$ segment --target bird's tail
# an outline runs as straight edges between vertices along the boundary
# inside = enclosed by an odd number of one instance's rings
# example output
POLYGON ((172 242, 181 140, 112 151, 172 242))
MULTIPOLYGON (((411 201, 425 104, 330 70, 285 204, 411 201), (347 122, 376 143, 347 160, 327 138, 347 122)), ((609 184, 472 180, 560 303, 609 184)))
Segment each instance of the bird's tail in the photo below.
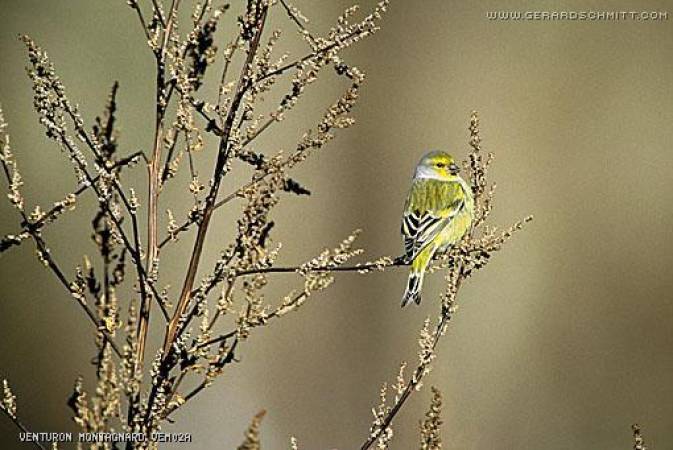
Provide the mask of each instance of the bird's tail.
POLYGON ((421 292, 423 281, 424 271, 416 272, 412 269, 409 275, 407 284, 405 292, 403 297, 401 306, 404 307, 411 301, 417 304, 420 304, 421 298, 421 292))
POLYGON ((420 304, 423 279, 425 271, 435 252, 436 248, 435 246, 431 244, 421 251, 414 259, 411 265, 411 269, 408 280, 406 289, 402 301, 402 307, 406 306, 406 304, 413 300, 417 305, 420 304))

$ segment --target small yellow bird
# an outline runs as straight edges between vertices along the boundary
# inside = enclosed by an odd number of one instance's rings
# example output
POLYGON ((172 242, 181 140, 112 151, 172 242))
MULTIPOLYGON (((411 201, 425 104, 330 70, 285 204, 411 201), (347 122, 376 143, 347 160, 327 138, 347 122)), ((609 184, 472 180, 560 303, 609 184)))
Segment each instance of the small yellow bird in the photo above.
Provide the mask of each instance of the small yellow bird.
POLYGON ((411 269, 402 302, 402 308, 411 300, 420 305, 423 277, 426 269, 436 253, 446 252, 466 234, 472 225, 474 202, 470 186, 459 176, 460 168, 450 154, 442 151, 432 151, 423 156, 417 166, 405 206, 401 229, 403 235, 406 261, 411 262, 411 269))

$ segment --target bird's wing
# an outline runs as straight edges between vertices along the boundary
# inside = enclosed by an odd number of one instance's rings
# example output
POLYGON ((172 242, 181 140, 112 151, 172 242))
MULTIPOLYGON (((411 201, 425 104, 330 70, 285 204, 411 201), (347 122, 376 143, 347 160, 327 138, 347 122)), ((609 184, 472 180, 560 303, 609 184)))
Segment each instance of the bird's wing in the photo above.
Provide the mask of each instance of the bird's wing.
POLYGON ((465 193, 459 183, 424 179, 414 181, 408 196, 403 217, 401 229, 404 238, 405 254, 410 261, 444 229, 465 205, 465 193))

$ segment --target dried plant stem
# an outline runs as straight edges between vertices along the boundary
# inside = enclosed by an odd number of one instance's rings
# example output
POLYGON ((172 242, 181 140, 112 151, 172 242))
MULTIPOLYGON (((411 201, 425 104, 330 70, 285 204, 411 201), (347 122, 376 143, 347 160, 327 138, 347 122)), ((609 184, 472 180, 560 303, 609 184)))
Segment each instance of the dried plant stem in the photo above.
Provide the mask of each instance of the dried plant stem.
MULTIPOLYGON (((422 360, 416 368, 413 375, 406 385, 404 389, 384 418, 381 424, 375 431, 371 433, 367 440, 361 445, 360 450, 367 450, 376 442, 381 434, 388 428, 407 400, 420 384, 427 371, 429 365, 431 361, 427 360, 422 360)), ((436 327, 431 347, 434 352, 441 338, 445 334, 445 330, 453 316, 455 310, 452 304, 447 305, 442 305, 441 317, 436 327)), ((458 270, 461 275, 456 281, 456 293, 459 289, 463 281, 462 274, 463 270, 462 267, 458 270)))
MULTIPOLYGON (((213 317, 208 326, 207 331, 210 332, 221 315, 222 314, 222 310, 218 308, 213 316, 213 317)), ((222 296, 225 299, 229 298, 234 287, 235 281, 236 280, 232 280, 228 282, 227 287, 222 296)))
MULTIPOLYGON (((200 292, 201 288, 193 290, 190 294, 190 298, 191 298, 200 293, 203 299, 207 298, 210 293, 219 283, 226 267, 226 265, 220 265, 215 271, 214 275, 206 287, 200 292)), ((183 322, 182 328, 178 332, 178 334, 182 333, 189 325, 191 321, 196 315, 198 311, 198 303, 194 305, 194 306, 183 322)), ((219 308, 214 315, 207 329, 211 330, 221 313, 219 308)), ((224 297, 226 298, 231 292, 233 288, 235 280, 232 280, 227 287, 224 297)), ((233 254, 227 261, 227 265, 232 262, 233 254)))
MULTIPOLYGON (((163 37, 160 48, 155 52, 156 62, 155 130, 153 148, 148 167, 148 205, 147 228, 147 273, 151 276, 155 273, 158 253, 157 239, 158 227, 158 208, 161 180, 161 152, 163 144, 163 137, 166 106, 166 84, 165 80, 166 60, 166 50, 171 34, 179 5, 179 0, 173 0, 171 6, 167 20, 163 20, 161 10, 158 5, 154 3, 155 14, 162 21, 163 31, 163 37)), ((137 371, 142 369, 150 320, 151 303, 145 294, 141 299, 141 305, 138 315, 138 326, 136 330, 137 348, 133 363, 137 371)), ((131 398, 128 413, 128 419, 129 425, 134 419, 139 406, 140 397, 139 392, 131 398)), ((165 315, 168 321, 169 317, 164 308, 165 315)), ((157 296, 158 303, 163 306, 157 296)))
MULTIPOLYGON (((277 76, 306 62, 313 58, 323 55, 339 47, 340 43, 338 42, 334 42, 323 47, 303 57, 264 74, 257 78, 255 82, 258 83, 263 81, 273 76, 277 76)), ((356 30, 343 37, 343 40, 347 40, 356 36, 361 32, 356 30)))
POLYGON ((198 268, 209 224, 211 219, 220 185, 228 159, 231 145, 229 138, 237 112, 250 83, 249 72, 259 45, 267 15, 268 5, 263 4, 261 16, 258 22, 254 36, 249 46, 247 57, 241 71, 235 95, 228 112, 223 128, 223 132, 220 141, 218 155, 213 176, 213 183, 206 199, 202 217, 199 225, 186 276, 174 315, 167 327, 163 348, 165 356, 168 353, 177 333, 180 318, 187 308, 189 301, 189 295, 192 289, 198 268))
POLYGON ((299 30, 303 33, 309 38, 312 45, 314 44, 315 40, 310 34, 301 20, 295 13, 290 6, 285 0, 280 0, 280 3, 283 7, 290 18, 297 26, 299 30))
MULTIPOLYGON (((149 187, 147 229, 148 242, 147 247, 147 273, 152 274, 155 269, 156 259, 158 250, 157 243, 157 234, 158 208, 160 177, 160 164, 165 106, 163 106, 164 85, 164 68, 163 55, 157 62, 156 120, 154 138, 154 146, 148 169, 149 187)), ((141 365, 144 357, 145 346, 149 323, 151 302, 143 295, 140 309, 137 332, 138 348, 136 360, 141 365)))
MULTIPOLYGON (((165 104, 169 103, 176 88, 179 92, 179 87, 177 84, 177 78, 170 78, 167 82, 167 93, 165 97, 165 104)), ((201 7, 201 10, 199 16, 196 20, 197 23, 200 23, 204 16, 207 10, 210 5, 210 1, 205 1, 201 7)), ((186 58, 187 51, 187 47, 185 46, 182 51, 180 57, 182 59, 186 58)), ((170 153, 166 159, 167 166, 169 163, 171 158, 170 153)))
MULTIPOLYGON (((141 10, 137 0, 130 0, 129 3, 131 7, 135 10, 142 29, 146 39, 149 42, 151 38, 148 29, 147 23, 141 10)), ((157 0, 152 0, 155 2, 157 0)))
MULTIPOLYGON (((312 272, 367 272, 377 270, 382 270, 388 267, 405 267, 410 265, 410 262, 403 260, 400 256, 390 263, 384 264, 374 262, 372 263, 358 264, 349 266, 322 267, 309 270, 312 272)), ((268 273, 297 273, 303 270, 301 266, 290 267, 273 267, 263 268, 244 270, 236 273, 235 277, 247 276, 248 275, 268 273)))
POLYGON ((217 337, 196 345, 194 349, 199 349, 207 347, 213 344, 225 341, 231 338, 236 335, 236 331, 233 331, 226 334, 221 335, 217 337))
POLYGON ((154 10, 159 21, 161 26, 166 29, 166 19, 164 18, 162 10, 159 4, 158 5, 158 0, 151 0, 154 10))
MULTIPOLYGON (((239 196, 244 191, 253 187, 268 177, 271 173, 265 173, 256 177, 256 178, 240 187, 235 191, 228 194, 220 200, 215 203, 212 207, 213 211, 219 209, 239 196)), ((175 239, 177 235, 188 230, 191 226, 198 221, 197 217, 192 216, 179 226, 174 229, 171 235, 166 237, 160 242, 159 247, 161 249, 171 241, 175 239)))
MULTIPOLYGON (((234 41, 230 45, 231 53, 225 59, 220 79, 220 88, 218 91, 217 108, 219 110, 223 109, 224 93, 222 87, 225 86, 227 77, 233 54, 238 47, 240 42, 240 35, 237 35, 234 41)), ((203 108, 197 108, 197 111, 204 115, 203 108)), ((214 122, 212 123, 216 126, 214 122)))
MULTIPOLYGON (((173 400, 178 392, 179 387, 188 373, 187 371, 182 371, 178 376, 176 380, 173 385, 173 389, 171 393, 168 395, 166 403, 168 405, 170 405, 173 400)), ((167 415, 166 414, 161 418, 166 420, 167 416, 167 415)))
MULTIPOLYGON (((32 235, 37 247, 46 261, 48 266, 54 273, 64 287, 70 292, 71 292, 70 284, 65 276, 51 255, 43 240, 40 236, 33 232, 32 235)), ((121 353, 110 334, 105 327, 105 324, 99 321, 93 312, 89 307, 85 298, 82 298, 82 300, 76 301, 83 309, 88 317, 96 327, 98 332, 102 333, 105 338, 110 344, 114 352, 121 358, 121 353)))
POLYGON ((168 19, 164 27, 165 29, 163 42, 161 48, 162 59, 165 54, 168 44, 170 38, 172 33, 175 22, 176 17, 180 4, 180 0, 172 0, 169 14, 168 19))
MULTIPOLYGON (((170 11, 164 29, 162 44, 157 56, 156 73, 156 108, 154 142, 152 154, 148 168, 149 190, 148 207, 148 220, 147 271, 150 275, 154 273, 158 251, 157 239, 158 227, 158 208, 161 180, 161 153, 163 142, 164 123, 166 107, 166 84, 165 80, 166 48, 172 32, 177 12, 179 8, 180 0, 172 0, 170 11)), ((138 352, 137 360, 140 365, 144 357, 145 345, 149 323, 151 303, 144 297, 139 311, 138 342, 138 352)), ((160 9, 155 5, 157 16, 161 16, 160 9)))

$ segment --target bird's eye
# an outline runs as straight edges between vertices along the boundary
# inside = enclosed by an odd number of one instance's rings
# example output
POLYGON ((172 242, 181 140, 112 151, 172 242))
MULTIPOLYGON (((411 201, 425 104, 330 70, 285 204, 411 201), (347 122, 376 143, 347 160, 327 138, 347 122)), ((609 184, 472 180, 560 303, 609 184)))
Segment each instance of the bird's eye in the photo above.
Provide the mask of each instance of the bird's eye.
POLYGON ((436 163, 436 167, 439 168, 445 168, 446 166, 446 164, 442 163, 436 163))

